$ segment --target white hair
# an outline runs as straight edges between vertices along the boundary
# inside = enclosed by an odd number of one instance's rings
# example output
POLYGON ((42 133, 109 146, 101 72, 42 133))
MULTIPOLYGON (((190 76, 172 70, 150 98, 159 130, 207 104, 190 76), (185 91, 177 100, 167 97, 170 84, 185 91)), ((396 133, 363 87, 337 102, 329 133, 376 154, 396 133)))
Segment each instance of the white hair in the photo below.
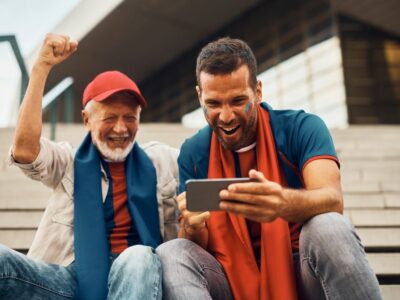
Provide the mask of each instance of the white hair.
MULTIPOLYGON (((91 130, 92 141, 103 157, 106 161, 113 162, 123 162, 134 146, 135 140, 132 141, 129 145, 124 148, 118 148, 112 149, 108 146, 106 142, 101 141, 100 137, 95 135, 91 130)), ((83 110, 88 114, 89 118, 93 117, 94 110, 94 106, 95 106, 97 102, 93 100, 89 100, 86 104, 83 110)))
POLYGON ((86 104, 83 110, 87 112, 89 116, 91 116, 93 112, 93 106, 95 101, 91 100, 89 100, 86 104))

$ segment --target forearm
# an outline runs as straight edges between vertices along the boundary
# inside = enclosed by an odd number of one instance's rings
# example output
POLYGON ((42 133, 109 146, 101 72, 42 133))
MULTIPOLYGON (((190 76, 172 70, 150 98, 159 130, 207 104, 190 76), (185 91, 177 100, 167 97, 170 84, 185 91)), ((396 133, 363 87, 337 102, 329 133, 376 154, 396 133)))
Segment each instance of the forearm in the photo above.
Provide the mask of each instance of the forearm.
POLYGON ((281 217, 290 222, 299 223, 303 222, 316 215, 328 212, 334 212, 343 213, 343 205, 342 194, 340 190, 332 187, 325 187, 312 190, 307 190, 283 189, 283 197, 286 199, 285 204, 281 211, 281 217))
POLYGON ((50 70, 50 66, 35 65, 32 70, 32 72, 25 96, 21 105, 18 117, 12 152, 15 160, 21 163, 30 163, 34 161, 40 150, 40 139, 42 127, 42 101, 45 84, 47 78, 50 70))

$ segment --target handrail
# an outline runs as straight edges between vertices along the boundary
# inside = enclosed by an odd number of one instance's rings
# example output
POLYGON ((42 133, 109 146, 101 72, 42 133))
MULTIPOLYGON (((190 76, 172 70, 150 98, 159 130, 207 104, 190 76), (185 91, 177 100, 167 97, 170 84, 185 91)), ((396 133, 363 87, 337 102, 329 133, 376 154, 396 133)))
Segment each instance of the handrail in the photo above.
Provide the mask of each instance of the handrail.
POLYGON ((64 118, 67 123, 73 123, 73 92, 72 88, 75 80, 71 77, 67 77, 60 82, 54 87, 49 91, 46 94, 43 98, 42 105, 42 111, 45 112, 50 109, 51 133, 50 139, 55 140, 55 135, 56 125, 58 117, 58 103, 61 96, 65 95, 64 99, 65 105, 65 110, 64 118))
POLYGON ((0 36, 0 42, 9 42, 12 48, 14 54, 18 63, 21 73, 21 79, 20 98, 20 102, 22 102, 23 97, 28 84, 29 78, 29 77, 26 66, 16 39, 15 35, 2 35, 4 36, 0 36))
MULTIPOLYGON (((74 81, 73 77, 67 77, 50 90, 43 98, 42 108, 43 112, 50 110, 51 132, 50 139, 55 140, 56 125, 58 117, 58 105, 59 99, 62 99, 61 95, 64 95, 65 106, 65 110, 64 119, 67 123, 73 123, 73 91, 72 89, 74 81)), ((20 102, 22 102, 28 83, 29 77, 26 66, 16 39, 15 35, 0 35, 0 42, 9 42, 12 48, 14 54, 18 63, 21 73, 21 83, 20 102)))

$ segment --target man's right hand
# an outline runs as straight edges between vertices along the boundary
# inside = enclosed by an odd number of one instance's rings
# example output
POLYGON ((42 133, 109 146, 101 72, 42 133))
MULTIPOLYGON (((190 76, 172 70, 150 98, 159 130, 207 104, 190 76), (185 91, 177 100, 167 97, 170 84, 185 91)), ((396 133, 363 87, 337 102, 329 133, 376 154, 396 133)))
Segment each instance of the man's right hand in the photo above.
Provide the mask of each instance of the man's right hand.
POLYGON ((46 36, 37 58, 34 64, 35 67, 44 68, 49 70, 55 65, 60 63, 65 60, 73 53, 77 50, 78 43, 75 41, 71 41, 69 37, 64 35, 53 34, 49 33, 46 36))
POLYGON ((20 107, 13 144, 12 154, 15 160, 21 163, 31 163, 36 159, 40 149, 40 139, 42 128, 42 101, 44 89, 48 74, 53 66, 63 61, 76 51, 78 43, 74 41, 70 41, 69 37, 61 35, 51 34, 47 34, 33 66, 28 86, 22 103, 20 107))
POLYGON ((181 232, 183 236, 180 236, 190 239, 195 240, 206 232, 207 232, 206 221, 210 216, 210 212, 192 212, 187 210, 186 202, 186 191, 177 196, 178 205, 182 219, 181 222, 181 232))

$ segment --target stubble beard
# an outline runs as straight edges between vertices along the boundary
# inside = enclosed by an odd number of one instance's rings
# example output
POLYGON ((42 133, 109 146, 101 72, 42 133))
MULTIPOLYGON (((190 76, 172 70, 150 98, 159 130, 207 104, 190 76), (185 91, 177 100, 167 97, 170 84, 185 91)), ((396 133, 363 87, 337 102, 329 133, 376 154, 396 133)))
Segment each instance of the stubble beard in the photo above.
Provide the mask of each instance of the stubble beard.
POLYGON ((255 142, 257 137, 257 112, 256 109, 248 123, 244 127, 243 123, 239 125, 242 127, 242 135, 238 142, 234 144, 228 143, 224 140, 223 136, 220 132, 218 126, 218 124, 213 124, 214 131, 219 141, 225 149, 232 151, 235 151, 245 147, 255 142))

